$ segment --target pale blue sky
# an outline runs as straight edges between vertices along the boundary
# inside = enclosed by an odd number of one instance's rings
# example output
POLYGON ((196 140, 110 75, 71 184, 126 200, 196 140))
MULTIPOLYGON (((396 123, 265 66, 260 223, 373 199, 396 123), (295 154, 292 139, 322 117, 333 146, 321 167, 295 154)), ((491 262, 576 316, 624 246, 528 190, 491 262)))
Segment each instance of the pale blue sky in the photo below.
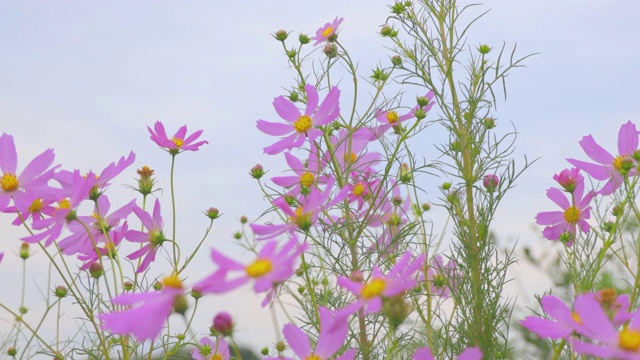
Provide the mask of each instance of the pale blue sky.
MULTIPOLYGON (((168 171, 168 157, 149 142, 146 127, 161 119, 171 131, 186 123, 190 130, 202 129, 210 144, 198 152, 179 156, 177 177, 180 217, 188 230, 182 230, 184 239, 198 238, 207 221, 198 212, 212 205, 224 212, 208 245, 229 248, 230 234, 236 230, 240 215, 258 216, 266 207, 255 184, 247 175, 248 169, 259 161, 276 173, 285 166, 282 158, 264 156, 261 149, 273 140, 255 129, 256 119, 277 120, 271 102, 293 79, 280 45, 269 35, 279 29, 312 35, 316 29, 336 16, 344 17, 340 39, 360 64, 363 77, 379 62, 387 62, 386 42, 376 34, 387 15, 386 1, 280 1, 261 2, 165 1, 120 1, 98 2, 76 1, 5 1, 0 4, 0 130, 14 135, 19 152, 19 166, 48 147, 56 149, 57 162, 67 168, 98 169, 133 150, 138 156, 135 166, 150 165, 161 175, 168 171)), ((495 231, 505 243, 515 240, 546 245, 531 227, 536 213, 554 207, 543 195, 552 184, 551 176, 566 167, 563 157, 585 158, 577 144, 583 135, 593 134, 596 140, 613 149, 619 126, 628 120, 637 121, 640 110, 637 86, 640 81, 640 25, 637 21, 640 3, 635 1, 490 1, 484 2, 492 11, 476 25, 469 44, 485 43, 495 47, 517 43, 519 54, 540 53, 526 61, 527 68, 514 71, 508 80, 508 102, 499 104, 497 115, 500 130, 513 122, 520 134, 516 154, 542 158, 521 179, 517 188, 506 198, 495 222, 495 231)), ((241 322, 241 339, 261 339, 253 344, 257 349, 272 339, 270 325, 251 325, 260 310, 234 309, 241 322)), ((22 233, 6 230, 11 237, 0 239, 0 250, 10 251, 18 246, 15 237, 22 233)), ((195 282, 211 270, 205 250, 199 259, 195 282)), ((0 269, 0 279, 6 275, 17 262, 7 256, 0 269)), ((238 303, 234 300, 213 300, 211 312, 238 303)), ((136 169, 131 167, 119 181, 132 183, 136 169)), ((425 152, 434 153, 431 145, 425 143, 425 152)), ((162 179, 160 184, 168 190, 168 182, 162 179)), ((205 325, 212 315, 202 315, 205 325)), ((259 301, 248 300, 254 309, 259 301)), ((0 216, 6 225, 8 216, 0 216)))

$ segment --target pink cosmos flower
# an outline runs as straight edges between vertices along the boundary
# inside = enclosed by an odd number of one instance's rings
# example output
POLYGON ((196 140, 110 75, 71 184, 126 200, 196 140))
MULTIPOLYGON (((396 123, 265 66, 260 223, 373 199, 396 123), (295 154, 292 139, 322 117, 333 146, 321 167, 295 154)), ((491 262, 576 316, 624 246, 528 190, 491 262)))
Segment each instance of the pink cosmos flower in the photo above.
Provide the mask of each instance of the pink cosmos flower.
POLYGON ((352 132, 345 129, 341 129, 336 136, 332 136, 331 140, 334 147, 333 154, 325 153, 323 160, 324 164, 332 163, 332 159, 335 158, 343 172, 365 172, 369 169, 374 167, 380 162, 380 154, 376 152, 368 152, 366 148, 369 143, 376 138, 368 128, 362 128, 352 132))
POLYGON ((153 131, 149 126, 148 130, 151 135, 151 140, 161 147, 166 149, 170 154, 175 155, 186 150, 197 151, 201 145, 208 144, 208 141, 203 141, 195 142, 202 134, 203 130, 199 130, 195 132, 187 137, 187 126, 185 125, 179 128, 179 129, 172 138, 168 138, 163 125, 159 120, 154 125, 153 131))
POLYGON ((315 46, 323 42, 328 40, 332 35, 336 34, 338 27, 344 19, 336 17, 331 23, 327 23, 316 31, 316 35, 310 40, 315 40, 314 46, 315 46))
POLYGON ((596 193, 602 195, 609 195, 619 188, 627 175, 635 175, 633 154, 638 148, 638 132, 635 125, 629 121, 621 126, 618 136, 618 153, 620 154, 615 157, 596 143, 591 135, 583 137, 579 143, 589 158, 596 162, 596 164, 573 159, 567 159, 571 164, 588 173, 594 178, 602 181, 607 180, 606 184, 596 193))
POLYGON ((571 246, 576 235, 576 228, 579 227, 582 232, 589 233, 589 225, 586 220, 590 218, 590 209, 589 204, 595 194, 592 190, 583 196, 585 184, 581 176, 577 182, 574 190, 571 194, 571 202, 558 188, 551 188, 547 190, 547 196, 564 210, 560 211, 541 212, 537 214, 536 219, 537 224, 542 225, 548 225, 543 232, 543 236, 550 240, 556 240, 561 239, 566 242, 567 246, 571 246))
POLYGON ((576 168, 570 169, 565 169, 558 174, 554 175, 553 179, 558 182, 559 185, 563 187, 565 191, 572 193, 574 190, 578 182, 584 181, 584 177, 579 173, 580 170, 576 168))
POLYGON ((36 191, 31 191, 19 200, 17 204, 14 200, 14 205, 6 208, 3 212, 8 213, 18 214, 12 223, 12 225, 19 226, 30 219, 33 221, 40 221, 46 216, 52 216, 55 209, 52 205, 63 196, 60 196, 61 191, 57 193, 49 191, 44 192, 36 191))
POLYGON ((273 203, 285 213, 289 217, 289 221, 283 224, 270 224, 266 225, 252 224, 250 226, 253 232, 258 236, 257 240, 265 240, 274 238, 282 234, 292 234, 297 230, 307 231, 318 222, 319 214, 342 200, 347 196, 348 188, 344 188, 337 194, 332 194, 332 189, 335 181, 333 177, 330 177, 324 191, 317 188, 312 188, 307 196, 302 196, 300 200, 301 205, 294 209, 289 204, 284 196, 274 200, 273 203), (330 196, 334 198, 329 201, 330 196))
POLYGON ((572 338, 570 341, 576 353, 591 355, 600 358, 609 358, 631 360, 635 360, 640 359, 640 310, 632 313, 630 322, 621 327, 611 321, 611 318, 592 294, 587 293, 577 297, 574 306, 574 310, 578 314, 583 326, 583 331, 578 331, 584 337, 578 338, 572 338))
POLYGON ((292 155, 288 152, 284 154, 288 164, 295 175, 275 177, 271 179, 275 184, 284 187, 289 188, 289 194, 297 196, 300 192, 301 188, 307 188, 321 184, 325 184, 329 181, 329 176, 321 174, 323 169, 322 163, 318 161, 318 156, 316 144, 312 142, 308 159, 305 164, 298 158, 292 155))
POLYGON ((212 293, 224 293, 240 286, 252 280, 254 281, 254 289, 255 293, 268 292, 267 296, 262 303, 262 307, 267 305, 272 298, 277 287, 292 275, 295 270, 294 265, 299 256, 306 248, 306 244, 299 245, 297 237, 293 236, 285 245, 278 249, 276 241, 269 241, 259 252, 256 259, 247 265, 242 264, 213 249, 211 253, 211 258, 218 266, 218 270, 195 285, 203 294, 212 293), (238 275, 233 278, 229 278, 229 273, 238 275))
POLYGON ((382 307, 383 299, 395 296, 400 294, 415 287, 417 282, 414 273, 424 264, 425 254, 418 255, 414 260, 411 252, 407 251, 390 272, 386 276, 382 274, 377 265, 374 265, 370 279, 364 284, 342 276, 338 278, 338 285, 349 290, 355 294, 357 298, 355 302, 347 306, 344 310, 350 314, 364 307, 367 313, 379 312, 382 307))
POLYGON ((222 337, 217 337, 214 341, 208 337, 203 337, 200 341, 200 345, 192 351, 192 358, 196 360, 230 360, 230 356, 229 345, 222 337))
POLYGON ((78 259, 84 263, 80 268, 82 270, 86 270, 90 268, 93 263, 99 262, 99 259, 104 256, 112 258, 117 254, 117 248, 124 238, 128 230, 128 225, 126 221, 122 226, 110 231, 109 236, 103 239, 104 244, 98 245, 87 252, 78 255, 78 259))
POLYGON ((0 172, 3 176, 0 176, 0 211, 6 210, 12 198, 16 204, 28 202, 25 198, 31 192, 39 188, 45 187, 49 180, 52 178, 55 168, 49 168, 52 164, 54 160, 54 153, 53 149, 48 149, 34 159, 25 167, 19 176, 17 172, 17 152, 15 146, 13 136, 3 133, 0 137, 0 172))
POLYGON ((381 124, 373 131, 377 138, 379 138, 385 134, 391 127, 395 128, 400 125, 405 121, 415 117, 415 113, 418 109, 422 109, 426 113, 432 108, 435 103, 433 100, 434 96, 433 91, 429 91, 424 97, 430 101, 424 108, 417 105, 404 115, 399 115, 397 110, 389 110, 385 111, 379 110, 376 115, 376 120, 381 124))
POLYGON ((434 257, 432 264, 427 271, 427 277, 430 284, 430 290, 432 294, 445 298, 450 297, 452 290, 455 290, 457 277, 456 273, 457 265, 450 259, 445 266, 443 258, 440 254, 434 257))
POLYGON ((168 318, 172 313, 177 298, 184 296, 185 292, 182 283, 176 275, 172 275, 162 280, 163 287, 160 291, 156 291, 143 293, 128 293, 122 294, 112 299, 113 304, 120 305, 128 307, 127 310, 109 313, 100 314, 101 326, 114 334, 132 335, 140 341, 153 340, 158 337, 168 318))
POLYGON ((4 252, 0 252, 0 264, 2 261, 4 256, 4 252))
MULTIPOLYGON (((290 347, 299 359, 329 360, 344 344, 349 327, 347 321, 347 316, 338 312, 333 312, 323 307, 319 307, 320 323, 320 333, 315 347, 313 350, 308 337, 303 330, 291 324, 284 325, 283 333, 290 347)), ((354 360, 356 350, 352 349, 335 358, 335 360, 354 360)), ((281 358, 268 358, 264 360, 281 360, 281 358)), ((290 357, 284 359, 293 360, 290 357)))
POLYGON ((282 138, 275 143, 263 149, 266 154, 276 154, 283 151, 301 147, 307 138, 312 142, 323 132, 313 127, 318 126, 325 125, 333 121, 338 117, 340 112, 339 101, 340 90, 337 87, 333 86, 322 103, 318 108, 319 96, 316 89, 313 85, 308 84, 304 87, 307 95, 307 102, 304 114, 289 100, 283 96, 276 97, 273 102, 274 107, 279 116, 284 119, 287 123, 275 123, 262 120, 257 120, 257 126, 259 130, 269 135, 278 136, 287 136, 282 138))
MULTIPOLYGON (((481 350, 477 347, 473 347, 465 350, 456 358, 459 360, 481 360, 483 355, 481 350)), ((417 348, 412 357, 413 360, 436 360, 428 347, 417 348)))
POLYGON ((124 237, 129 241, 145 244, 142 248, 128 255, 127 258, 133 260, 145 256, 139 267, 136 271, 138 273, 144 272, 155 259, 156 253, 158 249, 166 239, 163 233, 163 222, 161 214, 161 209, 159 199, 156 200, 153 211, 153 217, 141 208, 137 206, 133 207, 133 211, 138 217, 148 232, 143 232, 135 230, 129 230, 124 237))
POLYGON ((45 239, 45 246, 49 245, 58 238, 66 225, 77 219, 76 210, 81 203, 83 201, 89 197, 90 191, 96 184, 96 178, 93 173, 89 173, 85 176, 80 175, 80 171, 76 170, 71 174, 69 182, 69 190, 56 190, 64 196, 57 201, 57 206, 52 212, 50 217, 40 219, 33 222, 33 229, 38 230, 47 229, 41 233, 22 238, 25 242, 34 243, 45 239))

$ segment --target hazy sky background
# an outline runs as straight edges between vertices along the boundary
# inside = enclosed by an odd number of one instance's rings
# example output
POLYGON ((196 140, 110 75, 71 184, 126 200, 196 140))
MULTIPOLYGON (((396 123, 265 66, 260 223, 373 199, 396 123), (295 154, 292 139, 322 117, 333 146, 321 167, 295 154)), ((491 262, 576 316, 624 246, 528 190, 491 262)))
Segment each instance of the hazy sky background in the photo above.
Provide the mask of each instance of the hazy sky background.
MULTIPOLYGON (((166 189, 162 199, 166 210, 169 206, 168 187, 169 156, 149 141, 146 126, 162 120, 170 133, 186 123, 191 131, 202 129, 209 144, 198 152, 179 155, 176 176, 181 242, 197 243, 208 221, 200 212, 213 205, 224 213, 204 249, 217 245, 230 254, 241 254, 231 243, 241 215, 256 218, 267 206, 254 182, 246 173, 258 161, 275 174, 286 167, 282 158, 262 155, 262 148, 274 140, 255 129, 256 119, 278 120, 271 101, 293 82, 294 73, 287 68, 281 45, 270 35, 281 28, 291 32, 294 40, 301 31, 312 36, 318 27, 340 15, 344 19, 339 38, 359 64, 362 76, 369 76, 371 68, 388 61, 387 41, 377 34, 388 13, 386 1, 280 1, 257 2, 155 1, 5 1, 0 3, 0 131, 14 135, 19 154, 19 171, 35 156, 50 147, 56 150, 56 162, 69 169, 98 170, 132 150, 137 154, 136 163, 117 180, 113 191, 130 196, 119 184, 134 184, 135 169, 147 164, 157 171, 159 185, 166 189)), ((506 131, 512 122, 519 133, 515 157, 541 158, 525 174, 504 201, 493 225, 502 245, 524 244, 548 246, 534 220, 535 213, 555 208, 545 197, 546 188, 553 186, 551 176, 568 166, 564 157, 585 158, 577 142, 588 133, 614 152, 618 129, 626 120, 638 121, 640 72, 639 1, 493 1, 471 11, 492 10, 474 27, 468 44, 486 43, 494 47, 518 45, 518 54, 540 53, 526 61, 527 68, 514 70, 507 80, 508 101, 497 104, 498 131, 506 131)), ((245 288, 231 296, 211 299, 201 309, 197 332, 205 332, 215 312, 228 310, 237 317, 239 340, 259 349, 275 339, 268 315, 245 288)), ((2 282, 18 278, 19 261, 13 256, 24 233, 9 227, 11 216, 1 216, 0 251, 8 252, 0 271, 2 282)), ((201 252, 190 281, 197 281, 212 271, 207 250, 201 252)), ((429 156, 435 154, 433 144, 445 140, 424 133, 424 142, 416 145, 429 156)), ((46 272, 46 267, 35 268, 28 274, 32 283, 46 272)), ((1 291, 0 300, 16 307, 12 292, 1 291)), ((526 272, 513 269, 518 283, 527 284, 526 272)), ((28 297, 35 308, 41 297, 34 288, 28 297)), ((433 209, 435 219, 443 210, 433 209)), ((1 311, 0 319, 9 319, 1 311)))

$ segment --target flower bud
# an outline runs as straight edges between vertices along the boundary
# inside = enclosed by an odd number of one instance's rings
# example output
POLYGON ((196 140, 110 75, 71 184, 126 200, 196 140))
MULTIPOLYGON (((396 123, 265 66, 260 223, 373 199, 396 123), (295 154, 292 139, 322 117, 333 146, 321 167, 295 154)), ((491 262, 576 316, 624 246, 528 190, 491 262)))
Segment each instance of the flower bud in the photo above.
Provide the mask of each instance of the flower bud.
POLYGON ((410 313, 411 306, 404 301, 404 292, 397 295, 383 300, 383 304, 382 311, 387 315, 389 322, 390 328, 393 330, 397 329, 404 321, 410 313))
POLYGON ((174 300, 173 307, 175 312, 180 314, 183 315, 185 314, 187 309, 188 309, 188 302, 186 296, 182 295, 177 295, 174 300))
POLYGON ((405 12, 406 8, 404 4, 400 2, 396 2, 391 8, 393 14, 400 15, 405 12))
POLYGON ((488 54, 491 50, 491 49, 488 45, 484 44, 481 44, 478 49, 479 52, 484 55, 488 54))
POLYGON ((309 43, 310 41, 310 39, 308 35, 304 34, 300 34, 299 36, 299 40, 302 45, 305 45, 309 43))
POLYGON ((19 253, 20 257, 24 260, 26 260, 30 255, 29 247, 29 243, 23 242, 22 242, 19 253))
POLYGON ((409 183, 412 179, 412 174, 411 170, 408 165, 409 164, 403 163, 401 165, 400 171, 400 175, 399 179, 401 183, 405 184, 409 183))
POLYGON ((269 355, 269 351, 268 346, 267 348, 266 346, 262 348, 260 352, 262 355, 267 356, 269 355))
POLYGON ((213 326, 214 330, 221 334, 225 336, 230 336, 233 334, 233 330, 234 326, 233 321, 231 315, 227 312, 222 311, 215 316, 213 320, 213 326))
POLYGON ((292 49, 286 51, 286 55, 291 59, 295 58, 295 57, 297 54, 296 50, 292 49))
POLYGON ((421 120, 425 118, 426 116, 426 112, 424 110, 420 109, 419 109, 414 112, 414 116, 415 116, 417 120, 421 120))
POLYGON ((289 206, 297 206, 297 201, 295 197, 291 195, 287 194, 285 196, 285 200, 289 206))
POLYGON ((192 286, 191 295, 192 297, 197 300, 203 297, 202 289, 200 287, 196 286, 194 286, 193 288, 192 286))
POLYGON ((612 208, 612 212, 613 216, 617 217, 621 217, 623 215, 624 211, 624 207, 620 205, 617 205, 612 208))
POLYGON ((386 25, 382 27, 380 33, 382 36, 386 37, 392 34, 393 30, 390 26, 386 25))
POLYGON ((213 207, 212 207, 208 209, 206 213, 207 217, 208 217, 212 220, 214 220, 220 217, 219 211, 217 208, 213 207))
POLYGON ((239 240, 242 238, 242 233, 240 232, 235 232, 233 235, 234 239, 239 240))
POLYGON ((133 290, 134 286, 134 283, 130 281, 125 281, 123 285, 125 291, 129 291, 133 290))
POLYGON ((68 293, 68 289, 64 286, 58 286, 54 289, 54 293, 56 297, 60 298, 64 298, 68 293))
POLYGON ((297 288, 299 289, 297 289, 299 294, 303 294, 306 290, 305 286, 302 286, 302 285, 297 288))
POLYGON ((430 99, 424 96, 418 96, 416 100, 418 105, 422 108, 423 108, 429 105, 430 101, 430 99))
POLYGON ((451 188, 451 184, 450 182, 446 182, 441 185, 441 188, 446 191, 450 189, 451 188))
POLYGON ((156 281, 153 285, 153 289, 157 291, 159 291, 163 289, 164 285, 160 281, 156 281))
POLYGON ((561 234, 558 240, 562 243, 566 245, 566 246, 570 246, 570 243, 571 245, 573 239, 572 238, 570 233, 569 232, 565 232, 561 234))
POLYGON ((364 278, 363 272, 359 270, 355 270, 350 274, 349 279, 355 282, 363 282, 364 278))
POLYGON ((602 228, 605 232, 610 233, 614 231, 615 229, 615 223, 611 221, 606 221, 602 226, 602 228))
POLYGON ((17 350, 16 348, 12 346, 7 349, 7 355, 13 357, 15 357, 17 354, 17 350))
POLYGON ((483 181, 483 185, 487 190, 489 192, 493 192, 497 188, 499 184, 499 180, 498 176, 491 174, 489 174, 484 176, 483 181))
POLYGON ((22 314, 26 314, 28 312, 28 308, 26 307, 22 306, 19 308, 19 312, 22 314))
POLYGON ((629 157, 627 157, 625 156, 621 161, 621 173, 626 174, 632 169, 634 165, 634 161, 629 157))
POLYGON ((451 142, 449 146, 450 150, 454 152, 459 152, 461 151, 461 147, 459 141, 455 140, 451 142))
POLYGON ((486 117, 483 121, 483 125, 488 129, 492 129, 495 128, 496 124, 494 119, 490 117, 486 117))
POLYGON ((640 162, 640 149, 636 150, 635 150, 632 155, 632 158, 638 162, 640 162))
POLYGON ((297 92, 293 91, 289 94, 289 99, 290 101, 295 102, 299 100, 299 94, 297 92))
POLYGON ((141 193, 144 197, 152 192, 155 184, 155 180, 156 179, 152 178, 154 171, 147 166, 143 166, 141 169, 137 170, 138 175, 141 176, 137 179, 138 185, 137 191, 141 193))
POLYGON ((285 351, 286 349, 286 344, 282 341, 278 341, 277 343, 276 341, 275 347, 276 351, 280 352, 278 353, 285 351))
POLYGON ((333 58, 337 56, 337 49, 335 45, 332 44, 328 44, 324 46, 323 51, 325 55, 329 58, 333 58))
POLYGON ((392 203, 397 206, 399 206, 401 205, 403 201, 402 197, 398 196, 394 196, 392 199, 392 203))
POLYGON ((251 167, 250 173, 251 177, 258 180, 259 179, 265 174, 264 170, 261 164, 256 164, 252 169, 251 167))
POLYGON ((100 278, 103 275, 104 271, 103 266, 98 262, 93 262, 89 267, 89 272, 92 277, 98 279, 96 278, 100 278))
POLYGON ((432 206, 428 203, 423 203, 422 206, 422 210, 425 211, 429 211, 431 207, 432 206))
POLYGON ((394 66, 398 66, 402 65, 402 58, 398 55, 396 55, 391 58, 391 61, 394 66))
POLYGON ((248 222, 248 218, 245 216, 241 216, 240 220, 241 224, 246 224, 248 222))
POLYGON ((284 30, 279 30, 275 32, 274 36, 276 40, 283 42, 287 39, 288 35, 286 31, 284 30))

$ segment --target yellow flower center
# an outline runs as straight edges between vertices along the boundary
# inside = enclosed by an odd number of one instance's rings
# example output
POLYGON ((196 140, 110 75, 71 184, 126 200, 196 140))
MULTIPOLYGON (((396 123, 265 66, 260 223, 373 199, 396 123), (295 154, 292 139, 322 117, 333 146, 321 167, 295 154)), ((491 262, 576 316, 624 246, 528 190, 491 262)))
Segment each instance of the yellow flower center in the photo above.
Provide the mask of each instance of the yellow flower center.
POLYGON ((223 360, 223 358, 219 353, 218 355, 217 353, 212 355, 211 360, 223 360))
POLYGON ((350 161, 350 163, 354 164, 357 158, 357 155, 353 152, 352 152, 349 160, 348 154, 345 153, 344 156, 344 161, 350 161))
POLYGON ((361 196, 364 192, 365 189, 363 184, 361 183, 357 183, 354 187, 352 193, 356 196, 361 196))
POLYGON ((328 37, 333 31, 335 29, 331 26, 327 27, 322 33, 322 37, 328 37))
POLYGON ((40 198, 36 198, 28 208, 29 212, 33 213, 38 212, 40 211, 43 205, 43 200, 40 198))
POLYGON ((71 206, 69 199, 64 199, 59 201, 58 202, 58 208, 61 209, 69 209, 71 206))
POLYGON ((305 115, 301 115, 293 124, 295 130, 301 133, 305 132, 312 127, 312 120, 309 116, 305 115))
POLYGON ((630 330, 627 328, 625 328, 620 331, 619 336, 619 346, 626 350, 633 351, 637 351, 640 347, 640 332, 634 330, 630 330))
POLYGON ((572 207, 567 208, 564 213, 564 217, 567 222, 571 224, 575 224, 578 220, 580 215, 580 211, 574 206, 570 206, 572 207))
POLYGON ((304 360, 321 360, 323 359, 319 356, 314 354, 311 354, 311 355, 305 358, 304 360))
POLYGON ((308 187, 312 185, 314 180, 314 176, 313 174, 309 172, 304 172, 300 177, 300 184, 303 186, 308 187))
POLYGON ((365 284, 361 291, 362 298, 369 299, 375 297, 379 295, 385 290, 386 284, 384 279, 374 279, 369 282, 365 284))
POLYGON ((254 278, 263 276, 269 273, 272 269, 272 264, 271 260, 267 259, 258 259, 245 268, 246 272, 248 276, 254 278))
POLYGON ((582 321, 579 315, 574 311, 573 311, 571 315, 573 320, 577 323, 581 325, 582 323, 582 321))
POLYGON ((397 112, 395 111, 389 111, 388 113, 387 111, 386 117, 389 124, 394 124, 398 122, 399 118, 399 116, 397 112))
POLYGON ((175 137, 173 137, 172 140, 175 145, 179 148, 183 145, 184 141, 185 140, 175 137))
POLYGON ((2 178, 0 178, 0 187, 6 192, 8 192, 13 191, 17 189, 19 184, 18 181, 17 177, 12 173, 6 173, 8 174, 3 174, 2 178))
POLYGON ((620 156, 616 156, 612 164, 612 165, 616 170, 620 172, 622 169, 622 164, 625 159, 629 158, 629 156, 627 155, 618 155, 620 156))
POLYGON ((165 286, 173 288, 181 289, 182 287, 182 283, 177 274, 173 274, 167 277, 166 277, 162 280, 162 284, 165 286))

